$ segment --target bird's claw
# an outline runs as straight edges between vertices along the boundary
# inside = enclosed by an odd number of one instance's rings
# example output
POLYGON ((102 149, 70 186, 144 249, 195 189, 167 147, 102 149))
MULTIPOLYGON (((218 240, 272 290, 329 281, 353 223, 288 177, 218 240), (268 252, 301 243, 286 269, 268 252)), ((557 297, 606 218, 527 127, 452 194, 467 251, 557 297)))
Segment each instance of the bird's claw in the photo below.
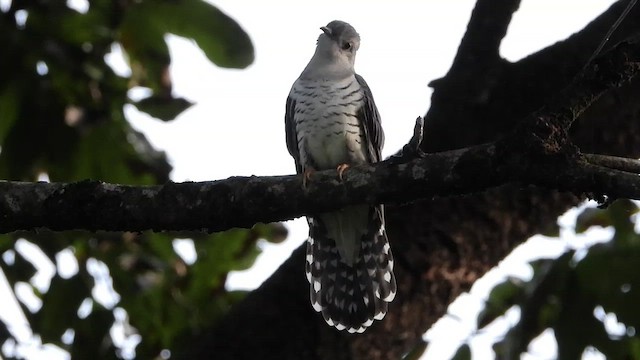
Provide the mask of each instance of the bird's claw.
POLYGON ((343 174, 350 166, 351 165, 344 163, 346 164, 342 164, 338 165, 337 169, 338 175, 340 181, 343 181, 343 174))
POLYGON ((308 182, 312 181, 311 180, 311 176, 315 173, 315 169, 308 167, 304 169, 302 179, 303 184, 303 188, 306 189, 307 187, 308 182))

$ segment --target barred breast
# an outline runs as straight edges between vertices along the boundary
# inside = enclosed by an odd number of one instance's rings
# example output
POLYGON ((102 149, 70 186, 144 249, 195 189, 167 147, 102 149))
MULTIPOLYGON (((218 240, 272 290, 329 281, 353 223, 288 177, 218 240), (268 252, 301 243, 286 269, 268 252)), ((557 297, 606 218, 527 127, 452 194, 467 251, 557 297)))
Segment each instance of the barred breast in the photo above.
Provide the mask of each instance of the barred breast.
POLYGON ((302 166, 322 170, 334 168, 340 164, 349 163, 365 163, 367 158, 365 154, 366 148, 363 143, 363 137, 361 125, 356 115, 363 102, 363 93, 354 76, 338 81, 299 79, 294 83, 291 93, 296 102, 294 118, 296 125, 298 146, 302 166))

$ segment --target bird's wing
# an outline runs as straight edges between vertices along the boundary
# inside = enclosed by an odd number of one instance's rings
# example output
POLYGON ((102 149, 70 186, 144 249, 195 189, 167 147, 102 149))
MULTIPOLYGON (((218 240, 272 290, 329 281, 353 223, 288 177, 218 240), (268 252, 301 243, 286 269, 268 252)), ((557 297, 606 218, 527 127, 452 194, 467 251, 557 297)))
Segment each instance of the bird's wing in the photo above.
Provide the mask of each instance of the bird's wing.
POLYGON ((368 148, 369 160, 372 162, 377 162, 381 160, 381 153, 384 143, 384 134, 381 125, 380 116, 374 101, 372 93, 365 80, 360 75, 356 74, 355 76, 357 81, 363 90, 363 104, 358 112, 357 116, 361 124, 364 131, 365 140, 368 148))
POLYGON ((300 154, 298 146, 297 136, 296 125, 294 118, 295 112, 296 102, 290 95, 286 100, 285 123, 286 143, 289 152, 294 159, 297 173, 302 173, 302 166, 300 162, 300 154))

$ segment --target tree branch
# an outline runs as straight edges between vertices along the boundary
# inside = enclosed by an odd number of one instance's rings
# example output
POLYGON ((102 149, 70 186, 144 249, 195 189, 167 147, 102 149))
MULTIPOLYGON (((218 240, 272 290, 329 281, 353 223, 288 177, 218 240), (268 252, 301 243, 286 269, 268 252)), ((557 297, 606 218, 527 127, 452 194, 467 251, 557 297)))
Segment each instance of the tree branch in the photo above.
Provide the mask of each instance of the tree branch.
POLYGON ((633 159, 626 158, 613 156, 602 155, 596 154, 584 154, 585 159, 591 164, 627 172, 631 173, 640 174, 640 161, 633 159))
POLYGON ((547 156, 534 163, 512 161, 499 155, 493 143, 452 151, 433 154, 401 164, 393 164, 387 161, 370 166, 352 167, 345 175, 343 181, 339 181, 335 170, 317 172, 307 190, 303 189, 299 176, 234 177, 221 181, 175 183, 145 187, 109 184, 96 181, 85 181, 74 183, 44 183, 0 182, 0 233, 45 228, 58 231, 80 229, 90 230, 129 231, 153 230, 158 231, 185 230, 220 231, 236 227, 251 227, 254 223, 279 221, 336 209, 359 203, 376 203, 399 204, 433 197, 468 194, 509 183, 527 184, 571 191, 575 193, 599 194, 640 200, 640 176, 626 172, 629 161, 623 162, 622 172, 610 168, 615 165, 609 161, 605 167, 578 160, 569 163, 561 157, 547 156))
POLYGON ((74 229, 134 231, 199 230, 211 232, 237 227, 249 227, 258 222, 273 222, 336 209, 359 203, 376 203, 399 204, 439 196, 459 195, 473 193, 508 183, 530 184, 582 193, 608 194, 612 196, 640 199, 640 179, 625 173, 589 164, 576 156, 567 134, 571 124, 604 91, 618 87, 635 77, 640 70, 640 46, 636 43, 622 43, 601 57, 551 104, 530 116, 509 136, 498 142, 430 155, 399 164, 387 161, 373 165, 353 167, 340 182, 334 170, 316 173, 309 187, 304 190, 299 176, 233 177, 225 180, 197 183, 171 183, 161 186, 140 187, 109 184, 96 181, 84 181, 73 184, 0 182, 0 233, 45 227, 52 230, 70 230, 74 229))
POLYGON ((505 35, 513 14, 519 8, 520 0, 478 0, 471 15, 467 30, 462 40, 452 66, 445 77, 431 81, 429 85, 434 88, 431 107, 426 117, 426 140, 423 145, 423 150, 430 152, 448 150, 490 141, 495 139, 485 139, 481 141, 472 141, 478 132, 471 132, 464 130, 469 128, 467 121, 471 120, 475 123, 484 120, 479 108, 483 106, 503 81, 501 77, 506 63, 500 56, 499 51, 500 44, 505 35))
POLYGON ((524 146, 532 146, 537 148, 532 151, 550 154, 559 152, 567 146, 572 146, 568 132, 575 120, 579 117, 606 91, 620 87, 624 84, 630 82, 640 71, 640 47, 637 42, 623 42, 617 45, 613 49, 598 57, 582 72, 575 78, 573 82, 544 107, 528 116, 526 120, 519 123, 515 130, 518 135, 509 137, 524 146))
POLYGON ((514 12, 518 9, 521 0, 478 0, 473 11, 468 26, 450 70, 450 72, 461 74, 470 78, 474 78, 478 76, 481 69, 487 70, 500 60, 499 51, 500 44, 506 33, 514 12))

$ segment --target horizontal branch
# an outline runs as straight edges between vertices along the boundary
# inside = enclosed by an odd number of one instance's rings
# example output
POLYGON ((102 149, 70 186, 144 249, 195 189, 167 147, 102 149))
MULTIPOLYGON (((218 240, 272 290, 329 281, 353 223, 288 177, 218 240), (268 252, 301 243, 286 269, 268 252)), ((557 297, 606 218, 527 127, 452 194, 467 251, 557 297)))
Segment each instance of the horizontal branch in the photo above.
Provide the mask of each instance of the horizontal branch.
POLYGON ((592 164, 601 166, 613 169, 621 170, 626 172, 640 174, 640 161, 633 159, 614 156, 595 154, 584 154, 585 159, 592 164))
POLYGON ((375 166, 351 167, 339 182, 336 171, 316 172, 305 190, 299 176, 232 177, 224 180, 205 182, 168 183, 161 186, 136 186, 109 184, 98 181, 84 181, 73 183, 50 183, 0 182, 0 233, 44 227, 53 230, 69 230, 79 228, 92 231, 99 230, 139 231, 144 230, 199 230, 211 232, 237 227, 252 227, 255 223, 286 220, 309 214, 335 209, 355 203, 406 202, 445 193, 461 193, 470 186, 481 191, 474 180, 454 175, 453 169, 467 153, 482 157, 479 153, 489 151, 489 147, 471 149, 433 155, 404 164, 380 163, 375 166), (443 179, 442 174, 451 174, 443 179))
POLYGON ((538 163, 524 165, 497 157, 492 143, 464 149, 428 155, 403 164, 394 164, 386 161, 370 166, 356 166, 345 172, 343 180, 339 180, 336 171, 316 172, 305 190, 299 176, 234 177, 219 181, 201 182, 169 183, 161 186, 134 186, 109 184, 97 181, 83 181, 75 183, 44 183, 0 182, 0 232, 46 228, 53 230, 69 230, 81 228, 86 230, 139 231, 145 230, 166 231, 175 230, 220 231, 235 227, 250 227, 259 222, 280 221, 340 208, 357 203, 404 203, 432 197, 467 194, 508 183, 530 184, 579 192, 640 199, 640 176, 580 161, 570 164, 558 157, 548 157, 538 163))
MULTIPOLYGON (((140 231, 144 230, 165 231, 173 230, 220 231, 235 227, 252 227, 255 223, 280 221, 341 208, 352 204, 403 203, 439 196, 468 194, 509 183, 531 184, 581 193, 640 199, 640 177, 627 172, 588 162, 574 151, 567 137, 568 126, 604 91, 620 86, 640 73, 640 48, 637 43, 622 43, 606 53, 590 67, 550 105, 532 114, 511 134, 498 142, 424 156, 402 163, 395 158, 373 165, 352 167, 340 181, 335 170, 316 173, 307 188, 303 188, 300 176, 237 177, 209 182, 170 183, 160 186, 140 186, 118 185, 88 180, 75 183, 38 183, 0 182, 0 233, 45 228, 53 230, 83 229, 87 230, 140 231)), ((421 140, 421 118, 411 143, 421 140)))

